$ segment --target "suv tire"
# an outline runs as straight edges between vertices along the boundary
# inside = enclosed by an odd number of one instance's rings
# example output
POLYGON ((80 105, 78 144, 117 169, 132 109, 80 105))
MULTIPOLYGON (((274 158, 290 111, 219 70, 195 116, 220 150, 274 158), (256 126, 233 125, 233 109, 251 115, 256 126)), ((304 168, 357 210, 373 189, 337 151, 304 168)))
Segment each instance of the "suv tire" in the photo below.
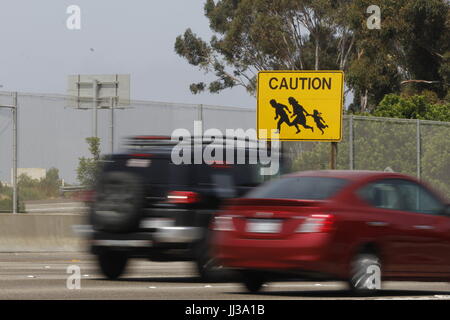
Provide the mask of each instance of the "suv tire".
POLYGON ((98 254, 97 257, 101 272, 110 280, 114 280, 120 277, 124 273, 128 259, 127 255, 123 252, 109 251, 105 251, 98 254))
POLYGON ((256 293, 260 291, 262 287, 266 282, 266 280, 262 273, 255 271, 241 271, 242 282, 244 286, 248 291, 252 293, 256 293))

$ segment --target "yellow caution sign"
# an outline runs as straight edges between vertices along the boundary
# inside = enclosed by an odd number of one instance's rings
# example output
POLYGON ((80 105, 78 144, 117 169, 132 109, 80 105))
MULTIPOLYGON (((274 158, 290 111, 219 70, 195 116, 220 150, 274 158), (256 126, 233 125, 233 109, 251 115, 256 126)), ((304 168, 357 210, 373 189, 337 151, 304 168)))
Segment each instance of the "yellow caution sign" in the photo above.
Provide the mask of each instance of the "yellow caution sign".
POLYGON ((257 125, 258 139, 270 140, 272 130, 277 130, 280 140, 340 141, 342 137, 343 95, 344 75, 343 71, 262 71, 258 73, 257 92, 257 125))

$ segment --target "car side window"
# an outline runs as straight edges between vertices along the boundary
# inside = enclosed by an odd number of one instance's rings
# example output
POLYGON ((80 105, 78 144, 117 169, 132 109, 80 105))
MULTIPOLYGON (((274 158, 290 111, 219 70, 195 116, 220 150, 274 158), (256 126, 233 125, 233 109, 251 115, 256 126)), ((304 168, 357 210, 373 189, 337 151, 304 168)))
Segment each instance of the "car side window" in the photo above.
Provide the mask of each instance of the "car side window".
POLYGON ((403 210, 408 211, 421 213, 428 214, 440 214, 442 211, 444 206, 438 199, 422 186, 414 182, 405 180, 398 180, 396 184, 403 203, 403 210))
POLYGON ((370 183, 363 187, 357 192, 359 196, 373 206, 379 208, 395 210, 401 210, 402 208, 400 196, 395 185, 392 181, 388 180, 383 180, 379 181, 370 183))

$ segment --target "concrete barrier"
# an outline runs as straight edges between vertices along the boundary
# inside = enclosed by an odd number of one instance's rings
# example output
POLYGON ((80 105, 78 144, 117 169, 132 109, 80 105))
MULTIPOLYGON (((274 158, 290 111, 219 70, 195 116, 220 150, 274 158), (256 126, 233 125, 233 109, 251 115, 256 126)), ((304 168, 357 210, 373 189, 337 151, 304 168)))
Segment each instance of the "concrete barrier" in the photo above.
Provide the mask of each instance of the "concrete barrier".
POLYGON ((85 216, 78 214, 43 214, 0 214, 0 252, 27 252, 60 251, 81 251, 86 249, 86 245, 85 240, 74 234, 71 226, 85 223, 85 216))
POLYGON ((87 212, 87 208, 84 202, 71 199, 54 199, 50 200, 26 201, 24 201, 25 211, 27 213, 42 213, 46 214, 51 213, 72 213, 81 214, 87 212))

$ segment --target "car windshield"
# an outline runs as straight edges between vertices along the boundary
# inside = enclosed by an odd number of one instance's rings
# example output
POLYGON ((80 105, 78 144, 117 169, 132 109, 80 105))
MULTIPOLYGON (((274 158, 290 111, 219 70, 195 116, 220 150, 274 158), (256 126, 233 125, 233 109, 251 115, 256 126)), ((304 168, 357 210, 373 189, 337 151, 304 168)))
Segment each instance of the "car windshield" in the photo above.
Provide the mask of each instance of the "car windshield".
POLYGON ((348 180, 339 178, 321 177, 287 177, 272 181, 271 181, 248 193, 245 197, 248 198, 261 198, 284 199, 322 200, 330 198, 347 184, 348 180))

